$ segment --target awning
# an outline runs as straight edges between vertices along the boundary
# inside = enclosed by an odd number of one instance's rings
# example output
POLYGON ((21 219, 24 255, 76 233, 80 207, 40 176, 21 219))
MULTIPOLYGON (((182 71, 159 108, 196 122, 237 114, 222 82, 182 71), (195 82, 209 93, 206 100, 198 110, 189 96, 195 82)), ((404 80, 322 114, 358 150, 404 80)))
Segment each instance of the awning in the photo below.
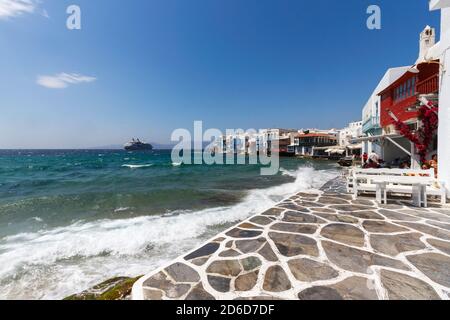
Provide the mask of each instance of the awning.
POLYGON ((351 150, 355 150, 362 149, 362 144, 358 144, 354 145, 350 145, 346 147, 351 150))
POLYGON ((353 143, 362 142, 366 142, 368 141, 373 142, 379 140, 383 140, 385 139, 389 141, 400 149, 404 152, 409 156, 411 156, 411 152, 407 150, 393 139, 400 138, 404 137, 403 136, 396 134, 390 134, 388 135, 384 135, 372 136, 360 138, 352 139, 351 142, 353 143))
POLYGON ((339 146, 328 146, 326 147, 314 147, 314 150, 339 150, 346 149, 339 146))
POLYGON ((334 149, 329 149, 325 150, 325 153, 336 154, 344 154, 345 152, 345 150, 341 148, 332 148, 334 149))
POLYGON ((350 140, 351 144, 352 143, 373 142, 379 140, 386 139, 384 138, 389 138, 393 139, 402 137, 401 135, 395 134, 391 134, 389 135, 381 135, 364 137, 356 138, 350 140))

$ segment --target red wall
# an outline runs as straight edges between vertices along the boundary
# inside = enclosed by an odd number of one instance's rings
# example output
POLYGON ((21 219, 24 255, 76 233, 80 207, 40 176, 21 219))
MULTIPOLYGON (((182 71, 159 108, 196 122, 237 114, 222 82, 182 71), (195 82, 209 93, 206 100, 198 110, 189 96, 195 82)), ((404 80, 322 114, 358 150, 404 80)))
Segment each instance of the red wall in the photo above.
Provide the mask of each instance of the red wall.
POLYGON ((388 109, 392 111, 399 120, 404 121, 417 117, 417 111, 407 111, 408 108, 414 106, 417 101, 417 96, 413 96, 400 101, 392 106, 392 99, 391 97, 381 102, 381 118, 380 120, 382 128, 393 124, 392 119, 388 112, 388 109))
MULTIPOLYGON (((407 73, 404 75, 384 91, 383 95, 388 95, 388 98, 381 101, 381 116, 380 120, 382 128, 393 124, 393 121, 387 110, 392 111, 398 119, 404 122, 417 117, 417 111, 407 111, 408 108, 416 105, 417 101, 417 96, 413 96, 394 103, 393 99, 394 97, 394 90, 401 84, 416 76, 418 77, 416 85, 434 75, 439 75, 439 64, 435 63, 425 63, 418 66, 420 73, 416 74, 412 73, 407 73)), ((425 94, 430 92, 421 92, 425 94)))

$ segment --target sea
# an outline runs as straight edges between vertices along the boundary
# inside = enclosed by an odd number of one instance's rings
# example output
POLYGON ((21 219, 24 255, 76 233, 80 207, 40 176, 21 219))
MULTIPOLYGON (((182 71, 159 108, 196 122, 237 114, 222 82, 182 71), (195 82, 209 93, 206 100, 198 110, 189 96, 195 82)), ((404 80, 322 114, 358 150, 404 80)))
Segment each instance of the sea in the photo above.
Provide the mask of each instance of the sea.
POLYGON ((60 299, 82 291, 110 278, 118 276, 138 276, 149 272, 194 248, 240 221, 268 209, 278 202, 297 192, 317 188, 341 173, 337 163, 293 158, 281 158, 279 174, 272 176, 260 176, 260 165, 185 165, 172 162, 170 151, 132 152, 113 150, 0 150, 0 299, 60 299))

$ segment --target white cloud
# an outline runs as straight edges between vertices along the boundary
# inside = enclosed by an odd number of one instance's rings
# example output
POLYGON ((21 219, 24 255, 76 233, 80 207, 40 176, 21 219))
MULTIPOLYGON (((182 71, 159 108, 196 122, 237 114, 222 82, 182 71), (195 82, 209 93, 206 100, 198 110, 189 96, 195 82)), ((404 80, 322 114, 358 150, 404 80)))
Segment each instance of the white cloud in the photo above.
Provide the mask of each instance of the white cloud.
POLYGON ((5 19, 18 16, 26 13, 30 14, 35 12, 38 6, 38 1, 34 0, 0 0, 0 19, 5 19))
POLYGON ((37 80, 37 84, 47 88, 54 89, 63 89, 68 87, 69 85, 73 85, 83 83, 88 83, 98 80, 94 77, 86 76, 78 74, 61 73, 53 76, 38 76, 37 80))

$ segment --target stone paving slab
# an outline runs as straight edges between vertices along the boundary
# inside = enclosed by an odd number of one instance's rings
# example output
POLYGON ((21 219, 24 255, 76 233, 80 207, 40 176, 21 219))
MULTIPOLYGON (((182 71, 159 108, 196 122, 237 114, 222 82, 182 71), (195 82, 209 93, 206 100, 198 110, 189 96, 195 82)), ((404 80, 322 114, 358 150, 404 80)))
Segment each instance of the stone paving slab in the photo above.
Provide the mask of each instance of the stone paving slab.
POLYGON ((415 208, 402 198, 387 205, 377 205, 372 197, 353 200, 351 196, 345 193, 341 179, 336 179, 319 190, 299 193, 283 201, 264 213, 254 216, 219 235, 204 245, 140 279, 133 287, 133 298, 141 300, 196 300, 271 299, 332 300, 421 299, 429 300, 450 299, 450 208, 434 204, 429 208, 415 208))

